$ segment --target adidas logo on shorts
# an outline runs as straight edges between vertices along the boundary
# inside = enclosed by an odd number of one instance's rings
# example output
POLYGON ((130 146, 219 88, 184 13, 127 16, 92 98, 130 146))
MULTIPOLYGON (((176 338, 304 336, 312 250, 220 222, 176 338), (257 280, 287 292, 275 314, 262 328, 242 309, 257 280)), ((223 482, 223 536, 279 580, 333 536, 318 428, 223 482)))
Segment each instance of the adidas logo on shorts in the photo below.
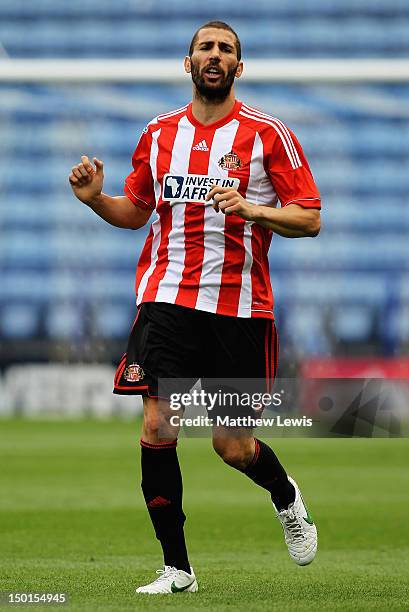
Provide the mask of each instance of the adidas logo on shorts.
POLYGON ((209 149, 205 140, 204 139, 198 143, 194 146, 193 145, 192 150, 197 151, 209 151, 209 149))

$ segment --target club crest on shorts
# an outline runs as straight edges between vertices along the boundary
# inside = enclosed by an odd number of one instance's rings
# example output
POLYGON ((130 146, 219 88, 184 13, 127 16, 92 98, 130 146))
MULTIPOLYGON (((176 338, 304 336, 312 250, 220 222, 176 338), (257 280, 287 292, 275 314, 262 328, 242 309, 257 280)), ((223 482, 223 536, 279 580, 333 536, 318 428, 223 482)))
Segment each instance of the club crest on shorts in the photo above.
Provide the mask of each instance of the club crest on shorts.
POLYGON ((218 162, 218 164, 222 169, 231 171, 232 170, 236 170, 242 166, 242 163, 238 155, 232 150, 230 152, 222 156, 218 162))
POLYGON ((125 369, 124 374, 124 379, 128 382, 137 382, 143 379, 145 375, 145 374, 142 368, 139 364, 133 363, 132 363, 125 369))

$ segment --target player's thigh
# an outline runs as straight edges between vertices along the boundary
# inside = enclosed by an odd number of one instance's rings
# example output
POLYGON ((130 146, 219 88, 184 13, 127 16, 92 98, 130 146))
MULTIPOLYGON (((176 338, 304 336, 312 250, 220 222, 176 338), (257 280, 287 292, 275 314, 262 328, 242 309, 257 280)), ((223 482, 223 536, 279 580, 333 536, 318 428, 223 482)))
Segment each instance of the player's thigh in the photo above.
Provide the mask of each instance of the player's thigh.
MULTIPOLYGON (((130 334, 127 350, 121 361, 116 373, 114 392, 121 394, 141 394, 151 397, 168 396, 166 386, 168 380, 192 379, 189 389, 201 374, 197 359, 199 342, 196 336, 196 329, 192 322, 191 309, 183 308, 172 304, 160 303, 144 303, 139 307, 138 314, 130 334), (198 374, 194 375, 196 367, 198 374)), ((176 384, 176 390, 182 385, 176 384)), ((184 383, 186 387, 190 380, 184 383)))
POLYGON ((215 446, 217 450, 227 445, 241 444, 246 447, 245 438, 252 439, 252 430, 256 425, 256 420, 260 418, 264 406, 269 403, 269 394, 276 371, 277 363, 278 342, 274 322, 269 319, 242 319, 230 317, 216 318, 213 323, 211 351, 215 354, 207 356, 206 376, 202 378, 202 388, 210 399, 207 403, 209 416, 213 419, 215 446), (238 443, 230 442, 237 437, 238 443))
POLYGON ((207 352, 207 360, 206 377, 236 379, 256 379, 271 381, 275 378, 278 364, 278 337, 274 321, 270 319, 227 317, 218 315, 213 318, 208 342, 206 346, 207 352))

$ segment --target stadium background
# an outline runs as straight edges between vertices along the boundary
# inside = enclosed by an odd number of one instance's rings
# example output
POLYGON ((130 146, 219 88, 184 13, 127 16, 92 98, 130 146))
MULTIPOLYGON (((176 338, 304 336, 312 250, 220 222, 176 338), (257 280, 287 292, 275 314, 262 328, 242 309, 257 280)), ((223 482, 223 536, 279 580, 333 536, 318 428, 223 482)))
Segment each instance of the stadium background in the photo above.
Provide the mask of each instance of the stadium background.
MULTIPOLYGON (((1 166, 0 175, 1 276, 0 326, 3 410, 38 410, 47 403, 55 404, 55 394, 49 401, 43 394, 60 385, 60 370, 28 369, 26 363, 114 364, 122 353, 134 312, 134 269, 146 233, 110 228, 72 197, 66 174, 82 153, 105 160, 107 193, 122 193, 123 179, 130 170, 130 158, 143 126, 156 114, 183 105, 190 95, 190 79, 176 83, 93 83, 90 67, 90 83, 4 82, 0 83, 1 166), (31 398, 21 397, 21 379, 31 398), (24 364, 24 371, 15 368, 6 376, 12 364, 24 364), (36 409, 33 397, 40 398, 36 409)), ((275 236, 270 253, 271 271, 281 343, 281 376, 296 374, 302 360, 314 357, 359 356, 395 358, 409 354, 409 244, 408 174, 409 140, 409 85, 405 80, 388 83, 376 82, 246 83, 246 75, 237 85, 237 96, 286 122, 296 133, 306 151, 323 198, 323 229, 318 240, 288 240, 275 236)), ((53 59, 53 71, 58 73, 58 59, 120 59, 182 58, 196 25, 215 16, 230 21, 241 36, 245 58, 312 59, 407 59, 409 51, 409 6, 404 2, 357 0, 309 3, 238 1, 221 9, 213 0, 204 7, 196 3, 121 0, 117 2, 0 2, 0 50, 3 64, 9 58, 53 59)), ((125 410, 129 403, 95 397, 95 389, 85 394, 108 412, 125 410)), ((105 369, 92 368, 85 380, 105 383, 103 397, 109 391, 105 369)))
MULTIPOLYGON (((110 416, 135 414, 135 400, 111 396, 111 373, 122 352, 134 314, 134 270, 145 234, 110 227, 73 198, 66 176, 83 153, 105 160, 105 191, 120 194, 135 144, 148 119, 190 100, 190 82, 94 82, 91 67, 90 82, 65 82, 62 69, 60 83, 3 77, 0 83, 0 405, 2 437, 2 490, 8 492, 1 505, 4 562, 1 575, 8 588, 65 588, 82 596, 78 609, 134 609, 134 599, 113 601, 115 589, 126 588, 158 563, 156 545, 136 535, 150 529, 134 483, 134 423, 79 421, 27 421, 21 416, 110 416)), ((61 59, 126 59, 183 59, 193 31, 204 21, 215 18, 227 20, 240 34, 245 59, 346 60, 404 60, 401 80, 246 82, 246 73, 237 87, 237 96, 286 122, 300 139, 323 196, 323 226, 319 239, 287 240, 275 235, 269 255, 281 346, 280 376, 331 370, 339 375, 408 376, 409 326, 409 169, 409 4, 403 0, 312 0, 305 2, 255 0, 230 3, 145 0, 73 0, 69 2, 0 0, 0 74, 10 59, 52 59, 52 71, 58 74, 61 59)), ((196 558, 204 549, 201 567, 210 592, 216 563, 219 594, 211 609, 225 610, 224 594, 230 592, 223 579, 225 568, 236 562, 235 586, 248 609, 272 609, 324 609, 332 597, 331 609, 376 609, 406 609, 403 578, 408 556, 402 545, 408 527, 403 508, 407 501, 407 441, 343 441, 290 441, 290 447, 276 441, 288 464, 315 495, 313 508, 320 522, 323 541, 314 590, 294 573, 295 592, 289 594, 284 572, 293 572, 284 560, 277 530, 274 553, 281 561, 273 567, 274 591, 265 590, 259 557, 253 550, 250 562, 259 579, 257 594, 246 580, 249 572, 234 536, 238 532, 247 551, 259 541, 263 556, 271 552, 261 525, 270 521, 257 490, 243 490, 240 475, 226 475, 203 442, 187 440, 185 445, 187 503, 193 517, 190 537, 196 558), (206 526, 216 484, 220 525, 206 526), (259 500, 261 516, 256 532, 243 532, 259 500), (330 502, 325 487, 329 456, 332 460, 330 502), (382 520, 394 506, 394 524, 382 520), (335 531, 334 519, 343 525, 342 535, 335 531), (214 560, 214 538, 221 547, 214 560), (379 522, 372 523, 375 504, 379 522), (305 601, 296 600, 301 589, 305 601)))

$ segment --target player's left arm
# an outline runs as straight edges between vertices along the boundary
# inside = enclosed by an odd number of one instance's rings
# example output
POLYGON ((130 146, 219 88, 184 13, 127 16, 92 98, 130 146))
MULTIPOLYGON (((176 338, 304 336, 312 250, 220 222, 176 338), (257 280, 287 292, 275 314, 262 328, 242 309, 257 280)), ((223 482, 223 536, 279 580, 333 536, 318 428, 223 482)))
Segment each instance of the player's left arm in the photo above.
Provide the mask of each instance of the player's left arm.
POLYGON ((248 202, 237 190, 216 186, 208 193, 207 200, 213 199, 214 203, 213 206, 216 211, 221 211, 227 215, 236 214, 247 221, 255 222, 275 232, 284 237, 292 238, 317 236, 320 230, 320 210, 315 208, 306 208, 294 203, 289 204, 283 208, 276 208, 264 206, 258 206, 248 202))

